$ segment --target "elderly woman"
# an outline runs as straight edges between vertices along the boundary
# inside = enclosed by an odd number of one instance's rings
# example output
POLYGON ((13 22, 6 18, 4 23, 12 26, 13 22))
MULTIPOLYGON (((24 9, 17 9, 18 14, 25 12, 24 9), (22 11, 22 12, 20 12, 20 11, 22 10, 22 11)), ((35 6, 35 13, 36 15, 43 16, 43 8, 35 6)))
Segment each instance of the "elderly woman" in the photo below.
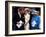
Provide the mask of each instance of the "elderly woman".
POLYGON ((40 29, 40 25, 39 27, 40 23, 40 20, 39 11, 33 10, 32 12, 33 16, 31 22, 31 29, 40 29))

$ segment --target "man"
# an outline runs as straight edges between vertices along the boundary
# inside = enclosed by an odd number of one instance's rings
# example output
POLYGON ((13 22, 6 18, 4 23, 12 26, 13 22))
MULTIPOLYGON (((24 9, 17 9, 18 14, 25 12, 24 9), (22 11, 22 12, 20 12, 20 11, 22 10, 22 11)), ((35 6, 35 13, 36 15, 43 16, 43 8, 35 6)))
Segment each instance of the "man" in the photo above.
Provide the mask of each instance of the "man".
POLYGON ((24 14, 24 8, 22 7, 20 8, 18 8, 18 12, 16 12, 15 16, 15 20, 13 19, 14 20, 13 23, 13 30, 24 30, 24 26, 25 20, 24 16, 25 12, 24 14))

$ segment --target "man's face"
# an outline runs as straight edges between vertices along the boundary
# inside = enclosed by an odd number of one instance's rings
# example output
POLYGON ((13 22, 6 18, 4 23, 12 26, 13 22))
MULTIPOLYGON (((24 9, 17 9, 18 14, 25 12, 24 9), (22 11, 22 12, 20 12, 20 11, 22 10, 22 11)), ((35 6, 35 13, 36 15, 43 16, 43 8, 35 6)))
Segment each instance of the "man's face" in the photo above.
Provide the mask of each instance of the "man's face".
POLYGON ((24 15, 25 14, 24 9, 26 8, 19 8, 19 11, 21 15, 24 15))

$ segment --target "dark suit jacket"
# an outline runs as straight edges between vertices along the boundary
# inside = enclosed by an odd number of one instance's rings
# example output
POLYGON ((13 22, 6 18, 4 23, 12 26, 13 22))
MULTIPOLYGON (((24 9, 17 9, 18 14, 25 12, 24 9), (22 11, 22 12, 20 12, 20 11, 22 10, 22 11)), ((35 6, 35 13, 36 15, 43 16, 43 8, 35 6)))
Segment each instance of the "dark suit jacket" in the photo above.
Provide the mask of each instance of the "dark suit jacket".
POLYGON ((21 20, 24 22, 25 22, 25 18, 24 20, 23 16, 20 18, 17 12, 13 17, 12 22, 13 22, 12 29, 15 30, 24 30, 24 24, 19 28, 16 26, 17 22, 19 22, 21 20))

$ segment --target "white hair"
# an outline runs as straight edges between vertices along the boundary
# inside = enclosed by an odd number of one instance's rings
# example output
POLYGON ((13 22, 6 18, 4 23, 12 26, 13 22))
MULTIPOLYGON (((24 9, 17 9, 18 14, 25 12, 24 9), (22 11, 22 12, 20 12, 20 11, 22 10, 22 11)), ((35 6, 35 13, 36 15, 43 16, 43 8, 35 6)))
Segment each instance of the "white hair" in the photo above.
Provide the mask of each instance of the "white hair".
POLYGON ((33 9, 32 12, 32 14, 36 14, 40 12, 33 9))

